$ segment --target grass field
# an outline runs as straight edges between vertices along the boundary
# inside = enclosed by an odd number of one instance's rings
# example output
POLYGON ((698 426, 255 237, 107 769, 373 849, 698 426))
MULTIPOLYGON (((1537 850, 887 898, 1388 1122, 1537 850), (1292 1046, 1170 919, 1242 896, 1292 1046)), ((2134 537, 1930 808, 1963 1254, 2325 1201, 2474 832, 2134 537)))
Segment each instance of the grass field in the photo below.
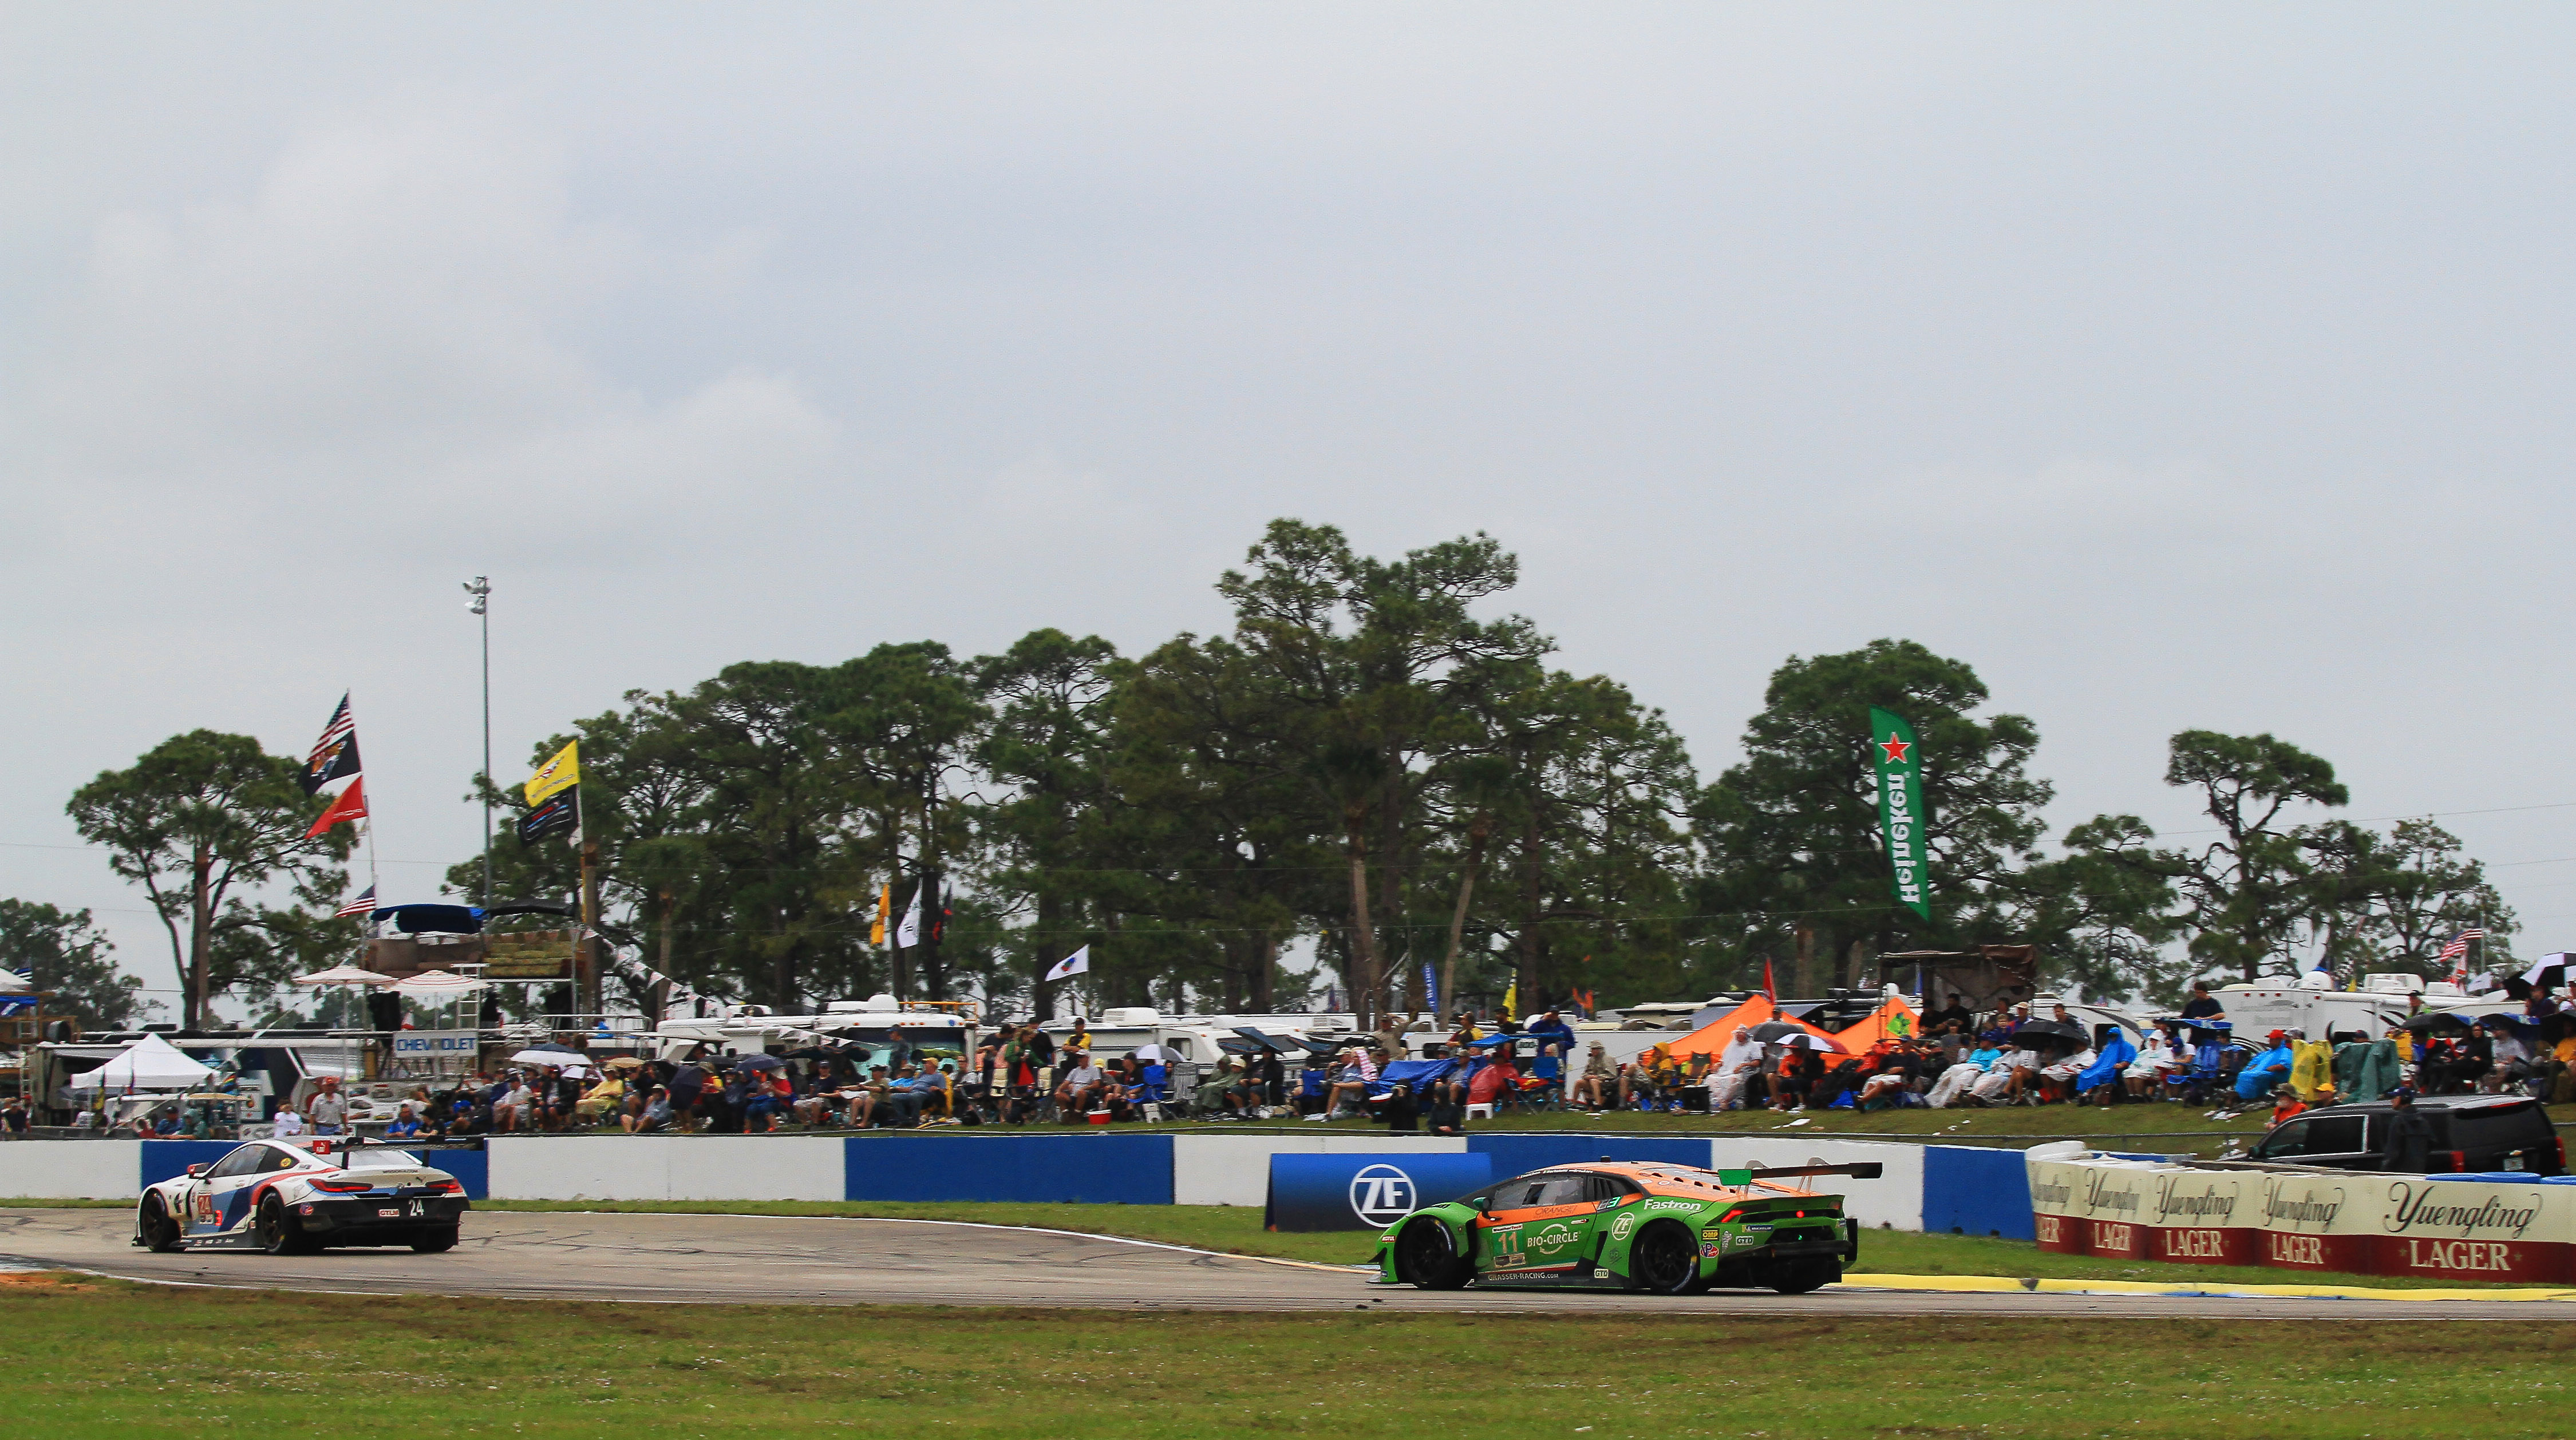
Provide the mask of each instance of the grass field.
POLYGON ((2146 1436, 2564 1435, 2576 1340, 2567 1327, 2421 1326, 2202 1321, 2017 1321, 1328 1315, 1281 1317, 615 1305, 214 1292, 40 1275, 0 1277, 0 1361, 10 1378, 5 1410, 14 1433, 80 1440, 334 1427, 501 1436, 721 1437, 818 1432, 1027 1440, 1030 1435, 1176 1440, 1222 1434, 1362 1437, 1487 1434, 1602 1437, 2146 1436))

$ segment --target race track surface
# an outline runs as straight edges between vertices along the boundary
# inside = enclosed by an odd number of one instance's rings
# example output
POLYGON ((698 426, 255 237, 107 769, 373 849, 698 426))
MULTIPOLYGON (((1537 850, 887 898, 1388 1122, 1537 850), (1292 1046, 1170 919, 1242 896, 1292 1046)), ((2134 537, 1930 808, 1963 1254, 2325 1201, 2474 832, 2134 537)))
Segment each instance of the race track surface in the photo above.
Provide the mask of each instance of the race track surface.
POLYGON ((1834 1287, 1806 1296, 1721 1291, 1681 1298, 1587 1292, 1429 1291, 1372 1286, 1364 1274, 1044 1231, 931 1222, 690 1215, 477 1212, 466 1217, 463 1244, 445 1255, 416 1255, 406 1250, 346 1250, 290 1259, 238 1252, 155 1255, 130 1246, 131 1213, 107 1209, 0 1210, 0 1264, 81 1270, 141 1280, 283 1290, 653 1302, 1084 1307, 1119 1310, 1638 1313, 2146 1318, 2564 1320, 2570 1307, 2549 1302, 2433 1302, 2061 1294, 1943 1294, 1834 1287))

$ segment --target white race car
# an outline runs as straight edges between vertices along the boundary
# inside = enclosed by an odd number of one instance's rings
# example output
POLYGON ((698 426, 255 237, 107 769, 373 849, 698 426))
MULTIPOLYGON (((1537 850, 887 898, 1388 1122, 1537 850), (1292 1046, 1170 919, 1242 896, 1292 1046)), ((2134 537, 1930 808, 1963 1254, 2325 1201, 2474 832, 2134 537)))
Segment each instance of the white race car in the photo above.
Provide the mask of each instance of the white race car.
POLYGON ((272 1254, 310 1253, 330 1245, 404 1245, 423 1253, 445 1252, 458 1242, 460 1216, 470 1207, 461 1182, 392 1144, 321 1139, 247 1141, 211 1165, 191 1165, 185 1174, 147 1187, 139 1202, 134 1243, 154 1251, 256 1249, 272 1254))

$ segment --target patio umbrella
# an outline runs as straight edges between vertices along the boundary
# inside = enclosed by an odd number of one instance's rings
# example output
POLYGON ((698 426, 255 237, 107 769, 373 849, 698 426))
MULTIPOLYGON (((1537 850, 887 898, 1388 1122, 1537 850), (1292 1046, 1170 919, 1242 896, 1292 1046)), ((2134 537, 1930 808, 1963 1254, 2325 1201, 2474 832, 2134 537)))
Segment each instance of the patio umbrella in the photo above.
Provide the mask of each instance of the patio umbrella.
POLYGON ((380 986, 397 984, 395 977, 344 964, 308 974, 294 977, 290 983, 310 987, 343 986, 380 986))
POLYGON ((738 1071, 772 1071, 786 1069, 786 1062, 781 1058, 765 1054, 740 1056, 732 1068, 738 1071))
POLYGON ((632 1056, 617 1056, 606 1061, 604 1068, 612 1073, 622 1073, 641 1069, 645 1063, 639 1058, 632 1056))
POLYGON ((396 982, 394 987, 395 993, 414 998, 446 1000, 489 989, 487 982, 442 970, 424 971, 396 982))
POLYGON ((1158 1062, 1167 1059, 1167 1050, 1158 1044, 1149 1043, 1138 1047, 1133 1053, 1135 1059, 1151 1062, 1158 1062))

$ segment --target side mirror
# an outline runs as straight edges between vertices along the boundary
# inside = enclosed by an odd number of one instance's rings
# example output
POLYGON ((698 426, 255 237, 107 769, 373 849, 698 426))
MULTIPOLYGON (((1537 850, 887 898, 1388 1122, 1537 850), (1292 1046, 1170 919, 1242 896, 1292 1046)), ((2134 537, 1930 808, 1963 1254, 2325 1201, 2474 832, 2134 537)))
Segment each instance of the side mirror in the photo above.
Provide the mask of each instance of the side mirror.
POLYGON ((203 1164, 191 1164, 185 1167, 185 1177, 194 1178, 201 1176, 208 1167, 203 1164))

